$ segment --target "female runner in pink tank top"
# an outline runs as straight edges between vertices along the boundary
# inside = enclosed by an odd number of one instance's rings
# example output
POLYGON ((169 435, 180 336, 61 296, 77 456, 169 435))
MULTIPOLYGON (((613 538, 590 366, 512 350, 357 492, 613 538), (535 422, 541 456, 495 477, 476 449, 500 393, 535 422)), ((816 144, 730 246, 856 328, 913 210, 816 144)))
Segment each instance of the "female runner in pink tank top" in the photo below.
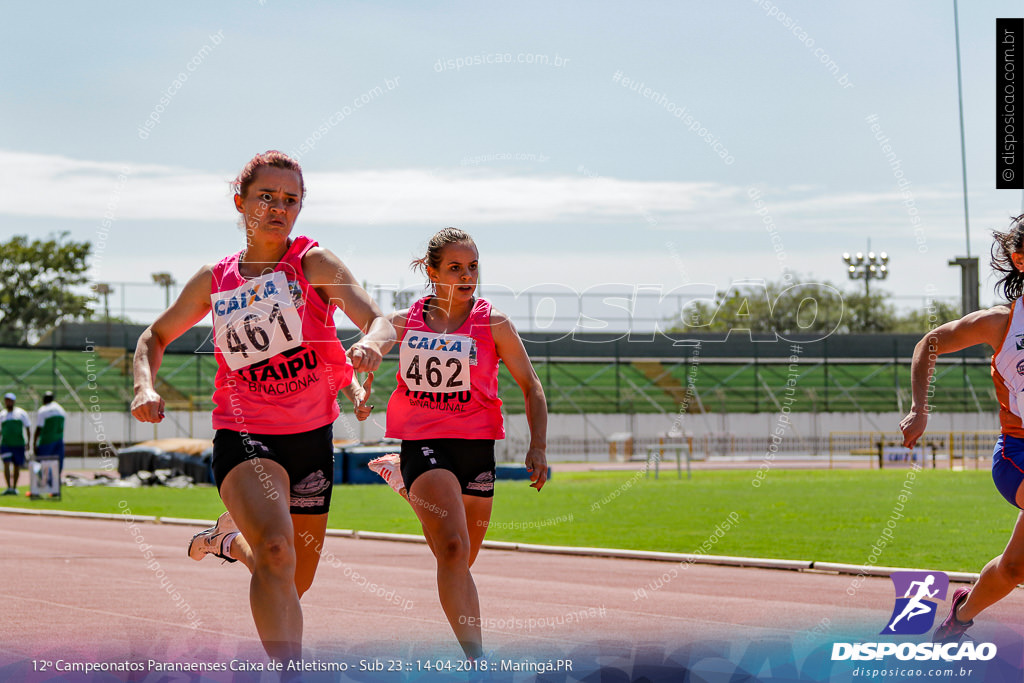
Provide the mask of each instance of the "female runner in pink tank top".
POLYGON ((461 230, 446 228, 432 237, 425 257, 413 262, 427 272, 434 293, 389 316, 400 340, 398 384, 388 403, 386 436, 402 439, 400 466, 409 501, 421 523, 430 549, 436 557, 439 598, 448 620, 467 657, 474 660, 482 654, 479 598, 470 570, 484 538, 491 514, 495 474, 494 441, 505 437, 497 390, 498 361, 503 361, 524 394, 531 438, 525 461, 534 488, 539 491, 547 480, 546 445, 547 408, 544 392, 520 338, 508 317, 474 295, 478 279, 478 251, 471 237, 461 230))
POLYGON ((299 599, 314 579, 326 528, 333 478, 332 424, 338 416, 337 392, 345 392, 365 417, 371 377, 363 387, 354 379, 353 371, 373 372, 396 338, 394 329, 343 263, 332 253, 305 237, 290 237, 306 191, 300 166, 285 154, 273 150, 253 158, 236 179, 234 201, 247 237, 244 251, 202 268, 185 286, 177 300, 140 336, 134 360, 135 394, 130 410, 140 422, 161 422, 165 404, 153 386, 166 346, 209 314, 213 316, 217 366, 215 399, 213 474, 226 510, 214 527, 195 535, 189 546, 189 556, 198 561, 209 553, 232 562, 239 560, 251 571, 250 602, 257 631, 269 656, 283 662, 301 659, 302 615, 299 599), (332 320, 336 301, 365 335, 345 352, 338 339, 332 320))

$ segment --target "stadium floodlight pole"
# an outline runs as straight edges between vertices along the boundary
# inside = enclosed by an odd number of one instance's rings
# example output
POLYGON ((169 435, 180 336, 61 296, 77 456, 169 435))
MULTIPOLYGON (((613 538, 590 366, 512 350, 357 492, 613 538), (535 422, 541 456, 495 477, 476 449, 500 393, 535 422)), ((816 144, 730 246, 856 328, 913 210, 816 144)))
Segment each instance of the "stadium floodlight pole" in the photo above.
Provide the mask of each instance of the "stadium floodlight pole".
POLYGON ((980 308, 979 285, 979 258, 971 256, 967 180, 961 68, 959 37, 958 4, 957 0, 953 0, 957 73, 959 117, 963 194, 966 249, 966 257, 957 257, 948 261, 948 266, 957 266, 961 268, 961 313, 965 315, 980 308))
POLYGON ((870 283, 871 279, 883 280, 887 278, 889 274, 888 262, 889 258, 886 252, 876 253, 870 250, 870 241, 868 241, 868 253, 858 252, 852 256, 849 252, 843 254, 843 260, 848 266, 847 270, 849 279, 854 280, 863 279, 865 283, 865 292, 866 298, 870 298, 870 283))
POLYGON ((170 288, 176 283, 170 272, 160 272, 158 273, 152 273, 152 278, 155 283, 164 287, 165 291, 165 308, 169 308, 170 304, 170 288))
POLYGON ((886 252, 876 253, 871 251, 869 238, 867 253, 857 252, 852 255, 847 252, 843 252, 843 259, 847 266, 848 279, 854 280, 863 279, 865 284, 865 322, 869 320, 870 290, 870 283, 871 279, 882 280, 887 278, 889 274, 888 262, 889 258, 886 252))
POLYGON ((966 257, 971 259, 970 244, 969 215, 968 204, 965 141, 962 87, 961 64, 959 37, 958 9, 957 0, 953 0, 954 12, 955 39, 957 70, 959 119, 961 150, 963 194, 965 226, 966 257))

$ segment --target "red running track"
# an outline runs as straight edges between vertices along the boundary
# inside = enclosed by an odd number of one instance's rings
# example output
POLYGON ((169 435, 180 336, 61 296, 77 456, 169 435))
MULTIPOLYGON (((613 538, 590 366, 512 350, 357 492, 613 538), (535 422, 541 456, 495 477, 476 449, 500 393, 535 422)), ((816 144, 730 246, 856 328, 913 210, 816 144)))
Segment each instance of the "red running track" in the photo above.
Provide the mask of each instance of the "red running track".
MULTIPOLYGON (((493 658, 558 656, 611 643, 620 648, 672 649, 706 640, 741 644, 768 638, 804 649, 832 640, 876 640, 893 607, 893 588, 888 578, 866 578, 857 586, 849 575, 529 553, 483 549, 473 570, 483 609, 485 646, 493 658)), ((0 514, 0 598, 4 607, 0 627, 0 680, 6 665, 36 661, 152 660, 162 662, 264 660, 248 608, 248 572, 240 563, 225 565, 211 557, 196 563, 185 555, 186 544, 198 527, 140 522, 0 514)), ((455 660, 461 655, 436 598, 433 558, 424 544, 328 537, 316 582, 303 599, 306 651, 314 658, 350 661, 372 656, 405 661, 432 656, 455 660)), ((1018 591, 982 615, 971 635, 978 641, 1010 632, 1024 634, 1024 598, 1018 591)))

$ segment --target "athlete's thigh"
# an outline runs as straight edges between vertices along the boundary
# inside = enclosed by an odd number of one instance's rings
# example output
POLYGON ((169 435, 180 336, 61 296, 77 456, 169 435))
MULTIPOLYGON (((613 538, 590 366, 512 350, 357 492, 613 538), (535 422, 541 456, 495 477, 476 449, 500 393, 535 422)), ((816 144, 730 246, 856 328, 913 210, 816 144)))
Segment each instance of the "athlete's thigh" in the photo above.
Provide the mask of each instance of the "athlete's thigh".
POLYGON ((465 510, 462 501, 461 486, 457 478, 451 471, 444 469, 432 469, 421 474, 413 483, 409 490, 409 500, 424 529, 426 535, 435 554, 451 539, 458 538, 468 547, 470 542, 467 526, 465 510))
POLYGON ((241 463, 228 472, 220 486, 220 495, 238 528, 254 548, 262 540, 273 537, 292 537, 293 531, 287 496, 266 496, 268 482, 272 491, 289 491, 289 480, 286 470, 279 463, 263 458, 258 471, 248 463, 241 463))

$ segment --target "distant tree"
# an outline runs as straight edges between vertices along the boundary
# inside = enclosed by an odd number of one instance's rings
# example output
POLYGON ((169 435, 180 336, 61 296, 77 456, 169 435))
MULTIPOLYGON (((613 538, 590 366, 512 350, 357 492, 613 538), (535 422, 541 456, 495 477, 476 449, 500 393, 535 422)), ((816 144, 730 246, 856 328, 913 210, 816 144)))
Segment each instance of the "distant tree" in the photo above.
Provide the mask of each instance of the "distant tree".
POLYGON ((844 304, 841 292, 828 282, 791 282, 737 281, 726 291, 716 293, 713 301, 699 300, 684 306, 681 318, 670 331, 722 333, 737 330, 747 330, 755 334, 773 333, 784 335, 803 333, 829 334, 842 322, 844 304))
POLYGON ((110 322, 112 324, 139 325, 146 325, 142 321, 134 320, 127 316, 113 315, 110 316, 108 321, 101 311, 93 311, 91 316, 87 319, 97 322, 110 322))
POLYGON ((932 300, 923 308, 910 311, 901 316, 896 322, 893 332, 908 333, 918 333, 923 334, 946 322, 961 318, 961 308, 955 303, 938 300, 932 300))
POLYGON ((894 305, 888 302, 890 294, 883 290, 876 289, 868 295, 860 290, 851 291, 844 294, 845 310, 843 324, 838 331, 846 333, 870 333, 893 332, 899 318, 894 305))
POLYGON ((6 242, 0 243, 0 344, 26 345, 37 338, 40 334, 60 320, 73 320, 86 318, 91 314, 90 303, 94 300, 91 296, 73 293, 72 288, 86 283, 87 259, 91 250, 91 243, 69 241, 67 231, 43 240, 29 240, 27 236, 15 236, 6 242))
POLYGON ((945 318, 952 306, 936 301, 932 310, 900 316, 889 301, 890 293, 875 289, 869 296, 861 290, 843 292, 829 281, 801 282, 780 280, 772 282, 756 281, 737 281, 728 290, 715 294, 714 301, 698 300, 685 306, 679 319, 668 332, 701 332, 718 333, 746 330, 756 334, 774 333, 788 337, 795 334, 865 333, 880 332, 926 332, 930 327, 921 327, 919 317, 926 322, 931 317, 943 318, 940 323, 960 316, 945 318))

